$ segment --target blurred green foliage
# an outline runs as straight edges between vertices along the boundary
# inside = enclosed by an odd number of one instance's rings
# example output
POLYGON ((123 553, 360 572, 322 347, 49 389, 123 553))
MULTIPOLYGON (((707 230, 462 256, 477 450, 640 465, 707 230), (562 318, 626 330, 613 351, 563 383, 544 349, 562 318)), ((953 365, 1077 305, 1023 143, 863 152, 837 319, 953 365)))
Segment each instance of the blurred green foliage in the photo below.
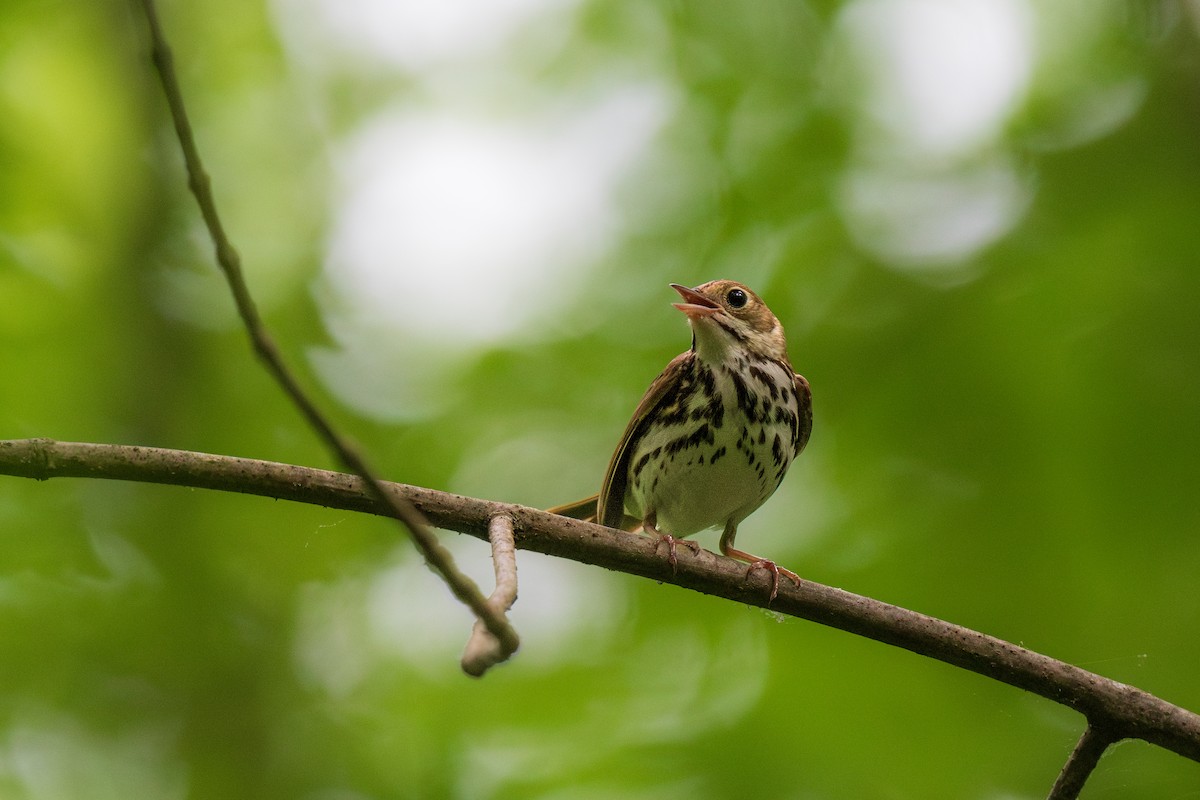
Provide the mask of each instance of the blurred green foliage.
MULTIPOLYGON (((943 123, 931 123, 888 60, 916 24, 937 52, 936 2, 551 3, 485 55, 389 65, 354 47, 313 53, 297 24, 317 4, 219 2, 163 6, 203 154, 257 298, 297 370, 389 478, 544 507, 595 491, 613 444, 645 385, 688 340, 665 284, 728 277, 752 283, 789 328, 793 360, 815 387, 815 438, 774 499, 744 524, 739 541, 815 579, 974 627, 1199 709, 1200 421, 1200 55, 1196 4, 968 2, 961 9, 1011 22, 1009 61, 1032 52, 975 129, 946 144, 965 102, 988 91, 967 69, 943 123), (327 368, 353 315, 326 267, 339 198, 338 144, 381 109, 434 107, 444 86, 478 85, 454 101, 517 114, 546 97, 584 97, 600 79, 665 86, 667 112, 650 150, 625 172, 614 200, 622 216, 599 256, 561 266, 558 289, 520 295, 535 312, 524 326, 448 350, 378 322, 364 328, 357 367, 327 368), (397 391, 422 390, 419 406, 391 405, 367 379, 395 361, 397 391)), ((516 660, 477 682, 456 669, 470 620, 385 521, 259 499, 155 486, 0 479, 0 797, 591 798, 607 797, 1006 798, 1044 796, 1082 727, 1075 714, 1002 685, 835 631, 588 567, 526 555, 514 619, 525 639, 516 660)), ((330 467, 328 458, 249 354, 188 195, 136 12, 128 3, 10 0, 0 17, 0 436, 152 444, 330 467)), ((1179 797, 1200 791, 1200 766, 1137 742, 1110 751, 1086 790, 1087 798, 1179 797)), ((490 568, 479 542, 453 539, 453 549, 486 586, 490 568)), ((416 263, 395 316, 430 300, 416 263)))

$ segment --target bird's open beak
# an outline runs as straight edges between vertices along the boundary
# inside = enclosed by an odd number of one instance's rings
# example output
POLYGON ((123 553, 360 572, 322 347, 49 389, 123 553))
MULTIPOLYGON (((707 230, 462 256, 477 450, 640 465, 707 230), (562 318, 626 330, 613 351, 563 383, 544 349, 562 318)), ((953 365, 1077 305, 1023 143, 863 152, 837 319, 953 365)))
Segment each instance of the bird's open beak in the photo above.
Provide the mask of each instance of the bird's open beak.
POLYGON ((687 302, 674 303, 673 306, 687 315, 691 319, 698 319, 710 316, 719 312, 720 308, 716 303, 692 289, 681 285, 673 283, 669 285, 687 302))

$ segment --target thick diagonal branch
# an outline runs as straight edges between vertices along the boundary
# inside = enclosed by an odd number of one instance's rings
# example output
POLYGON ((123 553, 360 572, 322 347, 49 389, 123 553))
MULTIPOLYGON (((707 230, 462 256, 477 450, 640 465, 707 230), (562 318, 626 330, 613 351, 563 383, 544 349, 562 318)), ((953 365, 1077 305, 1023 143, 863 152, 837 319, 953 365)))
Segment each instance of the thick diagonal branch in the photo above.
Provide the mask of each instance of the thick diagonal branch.
POLYGON ((451 555, 428 529, 423 518, 403 497, 387 491, 356 447, 336 430, 303 389, 285 362, 277 346, 264 325, 244 279, 239 255, 225 232, 212 191, 210 178, 204 168, 194 137, 173 63, 173 57, 162 30, 153 0, 141 0, 149 28, 153 62, 161 81, 189 177, 189 186, 196 200, 214 246, 216 260, 226 279, 238 310, 256 353, 268 371, 344 467, 362 478, 369 494, 387 509, 388 514, 403 524, 430 567, 443 578, 455 596, 470 608, 510 653, 519 645, 517 635, 503 614, 496 612, 471 579, 458 570, 451 555))
MULTIPOLYGON (((1200 716, 1150 694, 999 639, 919 613, 831 587, 803 580, 798 587, 782 581, 772 610, 854 633, 948 663, 1026 690, 1081 712, 1112 740, 1139 738, 1200 762, 1200 716)), ((390 514, 390 508, 377 501, 356 476, 277 463, 154 448, 68 443, 40 439, 0 441, 0 472, 37 479, 72 476, 116 479, 233 491, 375 514, 390 514)), ((674 584, 749 605, 766 607, 770 581, 761 570, 747 575, 744 565, 702 550, 697 556, 682 550, 675 570, 656 552, 653 539, 522 507, 397 484, 385 484, 387 493, 407 499, 437 526, 487 540, 489 521, 502 514, 512 518, 517 547, 674 584)))

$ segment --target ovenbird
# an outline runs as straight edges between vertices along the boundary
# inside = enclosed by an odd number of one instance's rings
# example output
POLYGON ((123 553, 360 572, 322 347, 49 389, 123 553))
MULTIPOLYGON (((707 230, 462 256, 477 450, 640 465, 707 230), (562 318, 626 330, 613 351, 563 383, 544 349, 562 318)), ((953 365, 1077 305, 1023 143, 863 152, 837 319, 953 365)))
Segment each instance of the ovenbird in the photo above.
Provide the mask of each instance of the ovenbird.
MULTIPOLYGON (((693 288, 670 284, 684 301, 673 305, 687 316, 692 330, 692 347, 672 360, 646 391, 615 451, 598 495, 550 511, 634 531, 639 527, 667 544, 669 562, 676 565, 676 542, 706 528, 723 527, 719 548, 724 555, 750 564, 746 574, 761 568, 772 573, 771 600, 776 596, 780 572, 799 584, 796 574, 734 547, 737 525, 773 495, 791 463, 807 444, 812 424, 811 390, 806 379, 795 372, 788 358, 783 327, 763 301, 746 286, 729 280, 716 280, 693 288)), ((696 552, 695 542, 682 541, 696 552)))

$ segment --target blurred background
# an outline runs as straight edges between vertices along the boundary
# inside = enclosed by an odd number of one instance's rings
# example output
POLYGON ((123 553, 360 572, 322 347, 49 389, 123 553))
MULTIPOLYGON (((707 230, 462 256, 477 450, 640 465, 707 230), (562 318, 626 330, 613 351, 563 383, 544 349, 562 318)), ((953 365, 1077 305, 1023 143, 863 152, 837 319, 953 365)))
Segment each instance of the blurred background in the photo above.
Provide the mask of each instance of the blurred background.
MULTIPOLYGON (((293 365, 389 479, 543 507, 596 492, 614 444, 647 384, 689 340, 666 283, 735 278, 759 291, 788 328, 792 360, 815 390, 814 438, 773 499, 741 526, 739 543, 817 580, 973 627, 1200 710, 1200 414, 1200 5, 1193 1, 897 0, 620 3, 613 0, 296 0, 172 2, 161 5, 200 145, 253 292, 293 365)), ((833 630, 591 567, 524 554, 515 620, 524 642, 516 659, 477 682, 458 672, 470 619, 388 521, 258 498, 106 481, 0 479, 0 796, 7 798, 700 798, 1043 798, 1083 727, 1077 714, 987 679, 833 630)), ((251 356, 187 188, 135 3, 7 0, 0 20, 0 436, 144 444, 332 467, 328 457, 251 356)), ((1087 799, 1200 797, 1200 765, 1135 741, 1110 750, 1086 789, 1087 799)), ((490 590, 486 545, 446 533, 463 566, 490 590)))

